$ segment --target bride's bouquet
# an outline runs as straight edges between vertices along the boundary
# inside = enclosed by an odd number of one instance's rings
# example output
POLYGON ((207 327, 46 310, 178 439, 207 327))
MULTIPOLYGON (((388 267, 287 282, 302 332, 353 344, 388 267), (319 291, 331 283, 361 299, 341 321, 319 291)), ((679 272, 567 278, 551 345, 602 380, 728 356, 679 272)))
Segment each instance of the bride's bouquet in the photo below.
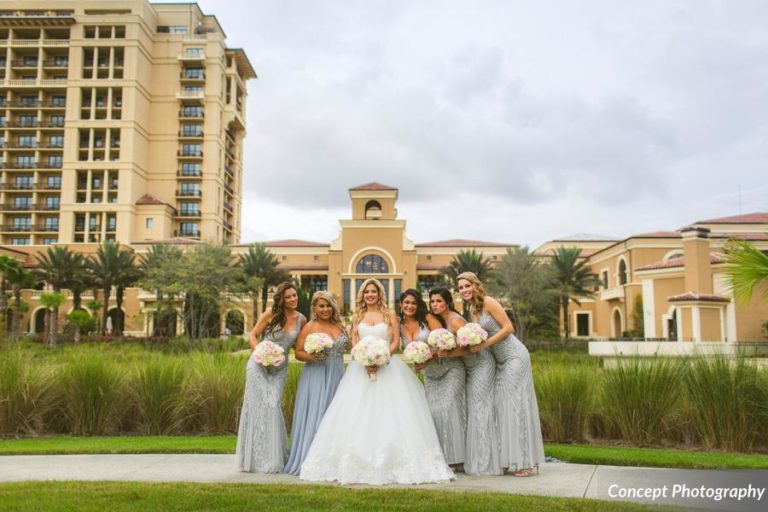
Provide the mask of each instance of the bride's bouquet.
POLYGON ((446 329, 442 328, 431 331, 428 337, 427 344, 431 347, 440 350, 451 350, 457 347, 456 340, 451 332, 446 329))
POLYGON ((268 368, 281 366, 285 360, 285 351, 281 346, 269 340, 264 340, 258 344, 254 350, 252 357, 256 363, 268 368))
POLYGON ((331 348, 335 341, 328 335, 324 333, 312 333, 307 336, 304 343, 304 349, 307 353, 314 354, 323 353, 331 348))
POLYGON ((403 352, 403 356, 407 362, 414 364, 423 364, 432 357, 431 350, 428 344, 420 341, 411 341, 405 348, 403 352))
MULTIPOLYGON (((390 361, 389 343, 384 339, 372 336, 366 336, 359 341, 352 349, 351 354, 352 358, 360 364, 367 367, 372 366, 380 367, 386 365, 390 361)), ((376 373, 369 374, 369 380, 376 380, 376 373)))
POLYGON ((459 346, 463 347, 467 347, 479 344, 487 340, 488 334, 478 323, 468 323, 457 330, 457 341, 459 346))

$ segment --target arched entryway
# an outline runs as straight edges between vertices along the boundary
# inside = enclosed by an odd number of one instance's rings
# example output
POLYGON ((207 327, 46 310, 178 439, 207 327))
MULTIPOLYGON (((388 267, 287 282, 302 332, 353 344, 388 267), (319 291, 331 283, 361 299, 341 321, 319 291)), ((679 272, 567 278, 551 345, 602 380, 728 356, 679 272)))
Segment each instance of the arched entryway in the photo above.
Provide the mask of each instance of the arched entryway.
POLYGON ((44 334, 45 326, 45 318, 46 308, 41 308, 33 313, 31 321, 30 331, 40 335, 44 334))
POLYGON ((612 315, 612 335, 614 338, 618 338, 622 336, 624 331, 623 318, 621 312, 619 308, 614 308, 612 315))

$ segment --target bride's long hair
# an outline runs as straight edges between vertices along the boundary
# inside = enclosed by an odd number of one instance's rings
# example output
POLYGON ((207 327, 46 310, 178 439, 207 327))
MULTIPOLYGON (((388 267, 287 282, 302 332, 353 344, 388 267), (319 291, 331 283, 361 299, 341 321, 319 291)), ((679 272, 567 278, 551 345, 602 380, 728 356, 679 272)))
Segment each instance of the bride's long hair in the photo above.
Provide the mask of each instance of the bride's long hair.
POLYGON ((356 300, 356 309, 352 319, 353 326, 357 324, 361 321, 368 309, 363 297, 365 289, 368 285, 372 284, 378 289, 378 296, 377 305, 384 319, 384 322, 390 327, 391 314, 386 302, 384 288, 380 281, 374 278, 369 278, 364 281, 358 290, 356 300))

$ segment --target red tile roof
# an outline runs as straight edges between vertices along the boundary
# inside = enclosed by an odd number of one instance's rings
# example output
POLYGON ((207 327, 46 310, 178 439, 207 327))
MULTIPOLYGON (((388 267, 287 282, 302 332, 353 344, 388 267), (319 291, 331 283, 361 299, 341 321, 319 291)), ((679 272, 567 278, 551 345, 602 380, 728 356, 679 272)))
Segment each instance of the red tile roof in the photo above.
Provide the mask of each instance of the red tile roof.
POLYGON ((724 217, 700 221, 696 222, 696 224, 768 224, 768 212, 755 212, 753 213, 724 217))
POLYGON ((385 190, 397 190, 397 188, 389 186, 376 182, 372 182, 364 184, 348 189, 351 191, 364 191, 385 190))
POLYGON ((295 239, 286 239, 284 240, 268 241, 263 243, 268 247, 329 247, 329 244, 295 239))
POLYGON ((437 241, 426 243, 422 243, 414 244, 418 247, 515 247, 515 244, 510 244, 463 239, 449 239, 451 240, 437 241))
POLYGON ((432 265, 418 264, 416 268, 418 272, 419 271, 432 271, 439 270, 444 267, 437 265, 432 265))
POLYGON ((687 292, 685 293, 668 297, 669 302, 695 301, 710 302, 730 302, 729 298, 721 295, 709 294, 701 294, 693 292, 687 292))
MULTIPOLYGON (((669 259, 665 261, 661 261, 637 268, 636 271, 653 270, 672 268, 681 268, 685 266, 685 256, 677 256, 669 259)), ((710 263, 713 264, 721 263, 725 261, 723 255, 718 253, 710 253, 710 263)))
POLYGON ((735 239, 744 240, 759 241, 768 240, 768 233, 764 232, 755 232, 747 233, 743 232, 737 233, 730 233, 727 232, 723 233, 715 233, 710 236, 710 238, 716 238, 735 239))
POLYGON ((135 202, 136 205, 165 205, 170 206, 168 203, 164 202, 149 194, 145 194, 135 202))
POLYGON ((152 245, 156 244, 171 245, 183 245, 202 244, 203 242, 199 240, 190 239, 188 238, 175 237, 173 238, 163 239, 147 240, 137 241, 131 242, 131 245, 152 245))

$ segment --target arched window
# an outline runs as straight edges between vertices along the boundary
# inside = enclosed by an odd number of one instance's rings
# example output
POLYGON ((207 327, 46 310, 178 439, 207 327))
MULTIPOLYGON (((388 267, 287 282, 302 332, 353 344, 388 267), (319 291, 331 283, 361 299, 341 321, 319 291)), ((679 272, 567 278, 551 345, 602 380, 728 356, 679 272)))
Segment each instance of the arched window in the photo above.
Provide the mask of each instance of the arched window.
POLYGON ((366 203, 365 208, 365 220, 375 220, 381 218, 382 214, 381 204, 375 200, 371 200, 366 203))
POLYGON ((387 262, 382 257, 375 254, 370 254, 361 258, 357 263, 356 268, 356 272, 365 274, 376 273, 389 273, 387 262))
POLYGON ((627 266, 625 260, 621 259, 619 262, 618 271, 619 285, 624 285, 628 283, 627 266))

